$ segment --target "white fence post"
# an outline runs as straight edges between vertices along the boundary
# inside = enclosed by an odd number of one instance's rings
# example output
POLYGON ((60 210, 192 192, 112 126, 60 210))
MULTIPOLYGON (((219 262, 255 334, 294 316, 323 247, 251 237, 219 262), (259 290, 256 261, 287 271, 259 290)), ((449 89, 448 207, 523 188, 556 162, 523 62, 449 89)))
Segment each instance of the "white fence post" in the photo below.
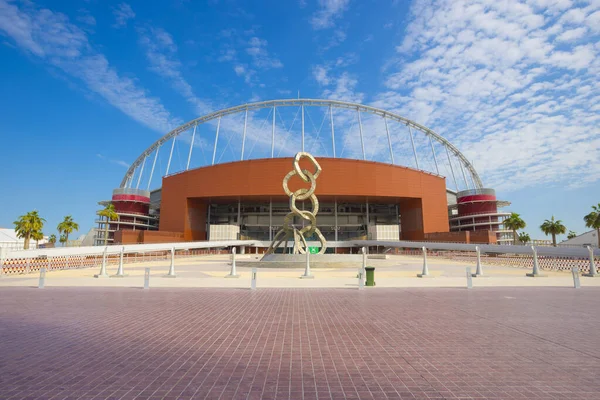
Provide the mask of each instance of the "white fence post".
POLYGON ((119 264, 117 274, 112 276, 113 277, 124 277, 128 275, 124 274, 123 267, 123 261, 124 251, 124 247, 122 247, 120 253, 119 260, 119 264))
POLYGON ((526 276, 529 277, 543 277, 547 276, 540 273, 540 272, 537 255, 537 251, 534 246, 531 246, 531 247, 533 254, 533 269, 532 273, 527 273, 526 276))
POLYGON ((479 246, 477 246, 475 247, 476 251, 476 260, 477 258, 476 265, 476 271, 473 275, 472 273, 472 277, 483 277, 483 273, 482 269, 481 260, 480 250, 479 246))
POLYGON ((95 278, 107 278, 110 276, 107 274, 106 267, 106 263, 107 247, 105 247, 105 248, 102 255, 102 260, 101 269, 99 273, 99 274, 94 275, 95 278))
POLYGON ((176 277, 175 270, 175 249, 176 248, 172 247, 170 252, 171 254, 170 266, 168 274, 164 277, 174 278, 176 277))
POLYGON ((306 250, 306 263, 305 270, 304 274, 299 278, 304 279, 313 279, 314 277, 315 276, 311 274, 310 267, 310 259, 309 261, 310 256, 310 252, 308 248, 306 250))
POLYGON ((590 264, 589 268, 589 272, 588 274, 584 274, 583 276, 590 277, 596 277, 600 276, 597 272, 595 265, 593 249, 589 246, 587 246, 587 248, 589 255, 589 264, 590 264))
POLYGON ((422 272, 421 274, 417 274, 417 277, 424 278, 429 278, 433 276, 429 275, 427 259, 427 250, 425 246, 422 247, 423 259, 423 265, 422 272))
MULTIPOLYGON (((232 255, 232 259, 230 275, 229 273, 226 277, 227 278, 239 278, 240 274, 237 274, 236 265, 236 249, 234 246, 231 251, 232 255)), ((254 272, 253 273, 253 280, 254 278, 254 272)))

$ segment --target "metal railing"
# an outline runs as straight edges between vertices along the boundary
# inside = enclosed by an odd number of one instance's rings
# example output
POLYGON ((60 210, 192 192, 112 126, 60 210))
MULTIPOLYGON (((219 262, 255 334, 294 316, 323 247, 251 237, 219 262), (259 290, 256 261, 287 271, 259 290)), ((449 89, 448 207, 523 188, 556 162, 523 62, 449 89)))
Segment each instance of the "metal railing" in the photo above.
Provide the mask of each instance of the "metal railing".
POLYGON ((473 189, 465 190, 457 192, 457 198, 474 195, 494 195, 495 197, 495 191, 494 189, 486 188, 482 188, 480 189, 473 189))

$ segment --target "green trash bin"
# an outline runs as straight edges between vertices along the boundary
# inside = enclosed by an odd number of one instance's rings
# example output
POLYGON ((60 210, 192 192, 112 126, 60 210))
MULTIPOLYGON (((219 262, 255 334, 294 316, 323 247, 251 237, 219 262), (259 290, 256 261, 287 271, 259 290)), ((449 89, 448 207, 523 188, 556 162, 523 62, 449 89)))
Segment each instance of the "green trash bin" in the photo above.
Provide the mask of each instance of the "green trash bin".
POLYGON ((374 267, 369 266, 365 268, 366 272, 366 286, 375 286, 374 275, 375 267, 374 267))

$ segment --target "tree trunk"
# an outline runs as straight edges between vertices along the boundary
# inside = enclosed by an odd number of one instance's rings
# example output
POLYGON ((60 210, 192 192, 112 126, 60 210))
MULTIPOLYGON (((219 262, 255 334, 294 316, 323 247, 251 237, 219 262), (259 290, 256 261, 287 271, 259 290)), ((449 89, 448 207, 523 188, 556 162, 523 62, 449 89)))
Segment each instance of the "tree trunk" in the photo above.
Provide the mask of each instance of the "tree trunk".
POLYGON ((553 245, 554 247, 558 246, 556 244, 556 234, 552 233, 552 239, 553 245))
POLYGON ((513 230, 513 245, 517 245, 518 238, 517 233, 517 231, 515 230, 513 230))
POLYGON ((598 228, 597 229, 597 247, 600 248, 600 227, 598 228))
POLYGON ((68 245, 68 239, 69 235, 67 231, 65 234, 65 247, 69 246, 68 245))
POLYGON ((108 232, 109 224, 109 220, 107 216, 107 220, 105 226, 104 244, 106 246, 107 246, 108 232))
POLYGON ((29 249, 30 241, 30 236, 28 235, 26 235, 24 239, 24 248, 25 250, 29 249))

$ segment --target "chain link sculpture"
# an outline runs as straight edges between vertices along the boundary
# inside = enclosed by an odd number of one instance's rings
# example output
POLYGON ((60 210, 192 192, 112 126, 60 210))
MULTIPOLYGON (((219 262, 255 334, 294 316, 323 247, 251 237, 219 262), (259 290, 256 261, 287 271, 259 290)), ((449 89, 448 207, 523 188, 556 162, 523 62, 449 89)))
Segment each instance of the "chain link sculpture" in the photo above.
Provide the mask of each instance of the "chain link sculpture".
POLYGON ((294 243, 293 250, 293 254, 305 254, 309 251, 306 238, 315 234, 321 243, 319 254, 323 254, 326 249, 326 241, 319 229, 316 226, 316 218, 319 208, 319 203, 317 198, 314 193, 316 186, 316 180, 322 170, 319 164, 311 154, 304 152, 300 152, 296 154, 293 163, 293 170, 286 175, 283 180, 283 188, 285 193, 290 197, 289 202, 291 212, 287 214, 284 220, 283 227, 277 233, 266 254, 272 254, 285 240, 284 254, 287 253, 288 245, 288 241, 292 238, 294 243), (288 184, 289 180, 297 174, 304 182, 310 183, 310 189, 302 188, 293 192, 289 189, 288 184), (311 161, 315 168, 315 172, 300 169, 299 162, 303 158, 307 158, 311 161), (312 206, 312 210, 299 210, 296 205, 296 200, 303 201, 310 198, 312 206), (308 221, 308 225, 299 230, 293 226, 294 217, 298 217, 308 221))

